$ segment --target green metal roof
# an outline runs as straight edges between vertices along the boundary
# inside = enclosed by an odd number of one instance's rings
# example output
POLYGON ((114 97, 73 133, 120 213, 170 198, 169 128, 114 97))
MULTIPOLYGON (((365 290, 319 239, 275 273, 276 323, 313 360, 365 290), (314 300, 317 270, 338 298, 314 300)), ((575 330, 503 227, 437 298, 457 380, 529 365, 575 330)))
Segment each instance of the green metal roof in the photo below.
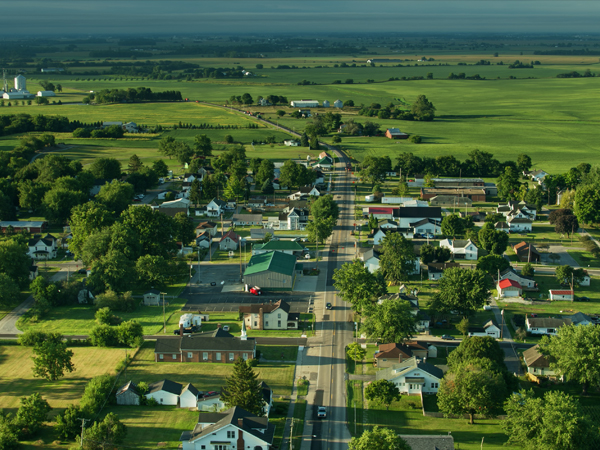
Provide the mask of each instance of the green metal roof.
POLYGON ((302 251, 304 247, 297 242, 291 241, 276 240, 272 240, 259 247, 256 244, 253 248, 256 250, 260 249, 265 250, 283 250, 302 251))
POLYGON ((258 273, 266 271, 270 271, 286 275, 293 276, 296 264, 296 258, 295 256, 276 251, 272 251, 257 255, 252 256, 244 273, 244 276, 258 273))

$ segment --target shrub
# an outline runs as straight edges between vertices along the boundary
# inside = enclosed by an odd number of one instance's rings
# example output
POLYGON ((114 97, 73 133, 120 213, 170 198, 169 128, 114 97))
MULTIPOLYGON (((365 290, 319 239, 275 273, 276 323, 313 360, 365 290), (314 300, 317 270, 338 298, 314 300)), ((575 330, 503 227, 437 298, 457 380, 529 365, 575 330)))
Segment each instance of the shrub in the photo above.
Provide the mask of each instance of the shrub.
POLYGON ((17 338, 20 345, 25 346, 32 347, 38 344, 43 342, 47 338, 47 334, 44 332, 36 330, 27 330, 17 338))
POLYGON ((92 416, 98 413, 100 409, 108 399, 108 398, 112 391, 114 383, 114 378, 107 374, 92 378, 87 384, 85 388, 84 393, 81 399, 80 406, 82 412, 88 416, 92 416))
POLYGON ((422 140, 421 136, 417 135, 413 135, 409 137, 409 141, 417 144, 422 142, 422 140))
POLYGON ((94 346, 105 347, 111 347, 119 345, 119 335, 117 327, 112 327, 106 324, 102 324, 94 326, 90 333, 90 340, 94 346))
POLYGON ((120 344, 125 345, 131 347, 137 347, 142 345, 144 341, 143 336, 143 330, 142 326, 138 322, 134 320, 130 320, 122 323, 118 328, 118 339, 120 344))
POLYGON ((259 360, 257 359, 248 359, 246 362, 249 367, 255 367, 259 364, 259 360))

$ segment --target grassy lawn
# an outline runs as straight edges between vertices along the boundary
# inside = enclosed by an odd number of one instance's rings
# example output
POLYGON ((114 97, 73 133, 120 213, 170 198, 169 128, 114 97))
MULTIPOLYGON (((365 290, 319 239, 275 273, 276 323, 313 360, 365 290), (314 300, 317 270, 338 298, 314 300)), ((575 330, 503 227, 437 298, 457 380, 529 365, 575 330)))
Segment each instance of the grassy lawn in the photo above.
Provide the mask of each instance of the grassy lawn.
POLYGON ((269 416, 269 422, 275 424, 275 429, 273 443, 273 447, 280 447, 283 437, 290 401, 289 399, 278 399, 273 402, 273 407, 269 416))
POLYGON ((363 382, 361 381, 348 380, 346 383, 347 391, 347 421, 349 430, 352 436, 359 436, 362 434, 364 426, 364 412, 363 405, 364 401, 363 394, 363 382))
POLYGON ((303 434, 304 432, 304 423, 307 405, 307 401, 303 399, 297 399, 294 405, 293 422, 293 448, 299 449, 304 438, 303 434))
POLYGON ((299 379, 297 383, 297 396, 300 397, 304 397, 308 394, 309 384, 310 384, 309 380, 305 379, 299 379))
POLYGON ((263 345, 257 345, 257 350, 261 352, 261 357, 267 360, 276 361, 274 360, 296 361, 298 353, 298 347, 294 346, 285 346, 263 345))
MULTIPOLYGON (((55 382, 51 382, 38 378, 34 378, 32 374, 32 348, 15 345, 1 345, 0 350, 0 401, 0 407, 7 412, 15 412, 19 405, 21 397, 30 395, 34 392, 40 392, 54 409, 51 413, 52 417, 71 403, 77 404, 82 396, 85 385, 92 377, 108 373, 113 373, 117 363, 125 358, 125 349, 110 349, 91 347, 74 347, 70 349, 74 352, 73 363, 76 370, 55 382)), ((132 349, 127 349, 130 355, 135 351, 132 349)))
POLYGON ((240 250, 233 251, 233 256, 229 256, 230 254, 228 250, 217 249, 213 254, 210 262, 213 264, 229 264, 234 263, 239 264, 241 260, 244 265, 251 259, 252 254, 250 246, 247 246, 245 253, 242 246, 242 254, 240 258, 240 250))
MULTIPOLYGON (((162 380, 166 378, 183 384, 192 383, 198 390, 218 390, 225 385, 225 380, 231 373, 233 369, 233 364, 221 363, 154 363, 154 342, 146 342, 127 370, 128 377, 137 383, 143 381, 149 383, 162 380)), ((275 395, 290 395, 293 383, 294 364, 263 363, 254 368, 259 380, 265 381, 273 390, 275 395)))

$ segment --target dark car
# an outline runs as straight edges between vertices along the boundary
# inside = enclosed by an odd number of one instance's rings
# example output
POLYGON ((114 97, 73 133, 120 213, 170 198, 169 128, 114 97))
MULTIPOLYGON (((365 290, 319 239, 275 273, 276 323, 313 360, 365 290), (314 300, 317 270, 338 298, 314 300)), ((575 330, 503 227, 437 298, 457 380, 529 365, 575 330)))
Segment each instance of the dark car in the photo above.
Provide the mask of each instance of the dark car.
POLYGON ((587 302, 591 301, 590 300, 590 298, 585 296, 581 297, 576 297, 576 301, 587 302))
POLYGON ((326 308, 327 310, 331 310, 332 308, 332 303, 328 302, 327 304, 326 302, 326 308))
POLYGON ((442 340, 454 340, 457 339, 453 336, 449 335, 442 335, 442 340))
POLYGON ((79 269, 78 272, 79 274, 83 274, 86 275, 87 273, 87 269, 83 268, 84 269, 79 269))

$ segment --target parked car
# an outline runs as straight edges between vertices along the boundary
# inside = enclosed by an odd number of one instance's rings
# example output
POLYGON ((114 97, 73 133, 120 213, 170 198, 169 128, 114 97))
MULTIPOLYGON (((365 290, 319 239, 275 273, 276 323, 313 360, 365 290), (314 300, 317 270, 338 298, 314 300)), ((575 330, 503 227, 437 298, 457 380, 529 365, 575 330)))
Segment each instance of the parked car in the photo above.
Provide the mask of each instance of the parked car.
POLYGON ((223 330, 228 332, 230 330, 230 326, 226 325, 224 325, 223 328, 223 330))
POLYGON ((454 340, 457 339, 453 336, 449 335, 442 335, 442 340, 454 340))
POLYGON ((588 302, 590 301, 590 298, 585 296, 581 296, 583 297, 577 297, 576 296, 575 301, 588 302))
POLYGON ((432 239, 436 238, 435 237, 432 233, 428 233, 427 236, 427 238, 432 239))
POLYGON ((251 287, 249 290, 250 293, 257 296, 262 294, 261 288, 257 286, 253 286, 255 287, 251 287))
POLYGON ((80 274, 85 274, 83 275, 87 274, 87 269, 83 268, 81 269, 79 269, 78 272, 80 274))
POLYGON ((422 238, 423 236, 422 234, 418 233, 414 233, 413 237, 416 238, 422 238))
POLYGON ((332 303, 328 302, 326 304, 326 308, 327 310, 331 310, 332 308, 332 303))
POLYGON ((319 406, 318 409, 317 413, 317 417, 321 419, 322 418, 326 418, 327 414, 326 408, 323 406, 319 406))

